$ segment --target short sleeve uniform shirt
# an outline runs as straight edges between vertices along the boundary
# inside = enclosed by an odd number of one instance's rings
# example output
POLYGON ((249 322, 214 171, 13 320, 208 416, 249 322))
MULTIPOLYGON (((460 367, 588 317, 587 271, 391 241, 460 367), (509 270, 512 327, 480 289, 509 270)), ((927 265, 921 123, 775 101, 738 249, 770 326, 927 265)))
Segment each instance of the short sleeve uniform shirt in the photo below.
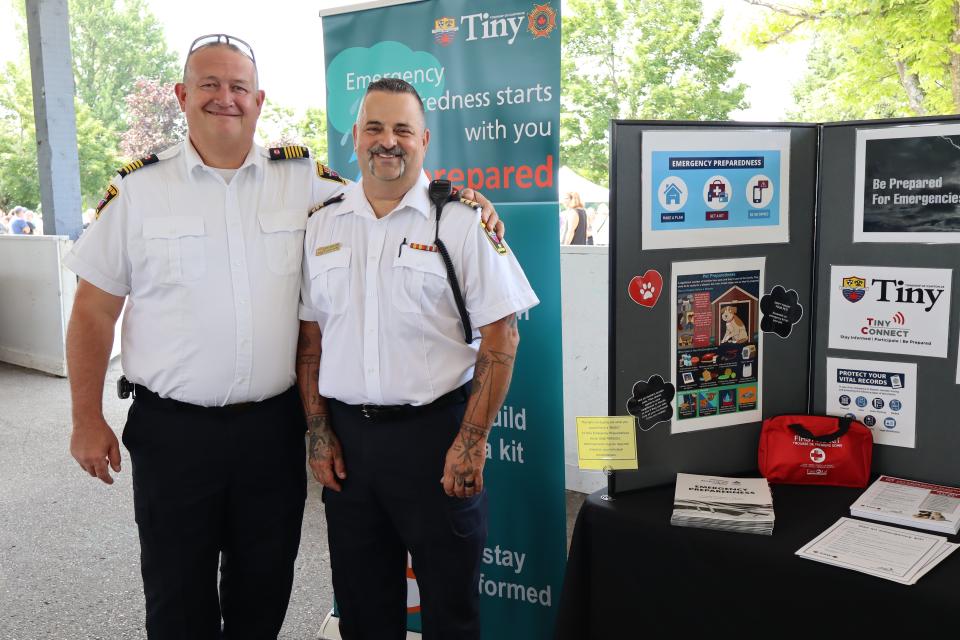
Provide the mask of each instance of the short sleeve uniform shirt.
POLYGON ((158 155, 159 161, 112 180, 96 218, 68 255, 65 264, 82 278, 115 296, 128 296, 122 323, 122 361, 126 377, 163 396, 207 407, 266 399, 284 391, 295 382, 294 364, 298 330, 297 319, 303 239, 309 209, 343 190, 343 181, 324 166, 306 158, 271 160, 268 151, 254 144, 242 166, 232 174, 206 166, 189 140, 158 155))
MULTIPOLYGON (((311 217, 306 233, 301 319, 318 321, 323 337, 319 382, 320 395, 351 404, 426 404, 472 379, 479 339, 467 345, 445 268, 435 244, 435 213, 428 197, 427 176, 423 176, 393 211, 378 220, 363 193, 362 181, 350 185, 342 202, 325 207, 311 217)), ((478 212, 456 201, 444 207, 438 233, 450 253, 474 330, 509 315, 526 310, 539 302, 511 250, 501 256, 483 229, 478 212)))

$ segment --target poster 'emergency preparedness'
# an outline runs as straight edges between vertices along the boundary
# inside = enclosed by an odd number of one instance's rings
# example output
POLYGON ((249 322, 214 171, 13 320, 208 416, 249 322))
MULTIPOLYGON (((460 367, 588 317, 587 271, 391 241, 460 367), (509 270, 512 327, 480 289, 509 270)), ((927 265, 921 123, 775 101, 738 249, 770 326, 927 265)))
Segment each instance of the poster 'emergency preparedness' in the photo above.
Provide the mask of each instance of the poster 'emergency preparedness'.
POLYGON ((672 263, 672 308, 674 312, 671 333, 673 347, 672 378, 676 386, 675 414, 671 432, 679 433, 761 421, 761 368, 762 334, 759 330, 759 302, 763 286, 764 257, 672 263))
POLYGON ((786 130, 700 131, 644 131, 642 141, 642 249, 679 248, 788 242, 789 163, 790 135, 786 130))

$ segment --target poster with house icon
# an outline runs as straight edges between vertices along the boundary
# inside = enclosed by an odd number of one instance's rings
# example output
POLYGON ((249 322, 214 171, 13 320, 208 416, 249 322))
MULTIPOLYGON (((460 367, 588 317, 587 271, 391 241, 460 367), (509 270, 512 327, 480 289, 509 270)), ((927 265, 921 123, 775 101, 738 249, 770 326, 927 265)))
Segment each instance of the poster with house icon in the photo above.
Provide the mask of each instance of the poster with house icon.
POLYGON ((642 249, 657 249, 789 242, 789 132, 785 130, 726 130, 722 131, 644 131, 642 139, 642 249))
POLYGON ((761 394, 762 334, 759 330, 760 314, 759 301, 762 290, 765 258, 746 258, 673 263, 671 294, 675 320, 671 330, 673 357, 671 377, 676 387, 675 410, 672 433, 680 433, 761 421, 761 394))

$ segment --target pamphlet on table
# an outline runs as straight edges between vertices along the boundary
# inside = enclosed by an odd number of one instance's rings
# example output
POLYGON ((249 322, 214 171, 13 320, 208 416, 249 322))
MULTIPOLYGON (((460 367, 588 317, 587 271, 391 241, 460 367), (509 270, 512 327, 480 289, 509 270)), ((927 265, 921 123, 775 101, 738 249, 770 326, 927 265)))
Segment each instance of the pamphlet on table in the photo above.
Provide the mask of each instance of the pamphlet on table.
POLYGON ((960 545, 949 543, 945 537, 885 525, 846 518, 840 518, 837 522, 816 538, 795 553, 801 557, 883 578, 906 585, 914 584, 960 545))
POLYGON ((851 515, 881 521, 956 535, 960 529, 960 488, 931 484, 888 476, 880 476, 850 508, 851 515))
POLYGON ((734 478, 677 473, 677 477, 672 525, 768 535, 772 534, 774 523, 774 514, 771 493, 766 478, 734 478))

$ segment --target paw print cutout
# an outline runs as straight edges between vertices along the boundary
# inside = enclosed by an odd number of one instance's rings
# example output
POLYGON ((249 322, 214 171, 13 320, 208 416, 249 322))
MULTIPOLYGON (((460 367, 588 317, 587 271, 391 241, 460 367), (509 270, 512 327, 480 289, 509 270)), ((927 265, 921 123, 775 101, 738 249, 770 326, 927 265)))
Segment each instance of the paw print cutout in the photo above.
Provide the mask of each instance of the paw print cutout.
POLYGON ((643 276, 634 276, 630 281, 628 288, 628 293, 631 299, 636 303, 644 307, 651 308, 655 306, 662 292, 663 279, 660 273, 654 270, 647 270, 643 276))

